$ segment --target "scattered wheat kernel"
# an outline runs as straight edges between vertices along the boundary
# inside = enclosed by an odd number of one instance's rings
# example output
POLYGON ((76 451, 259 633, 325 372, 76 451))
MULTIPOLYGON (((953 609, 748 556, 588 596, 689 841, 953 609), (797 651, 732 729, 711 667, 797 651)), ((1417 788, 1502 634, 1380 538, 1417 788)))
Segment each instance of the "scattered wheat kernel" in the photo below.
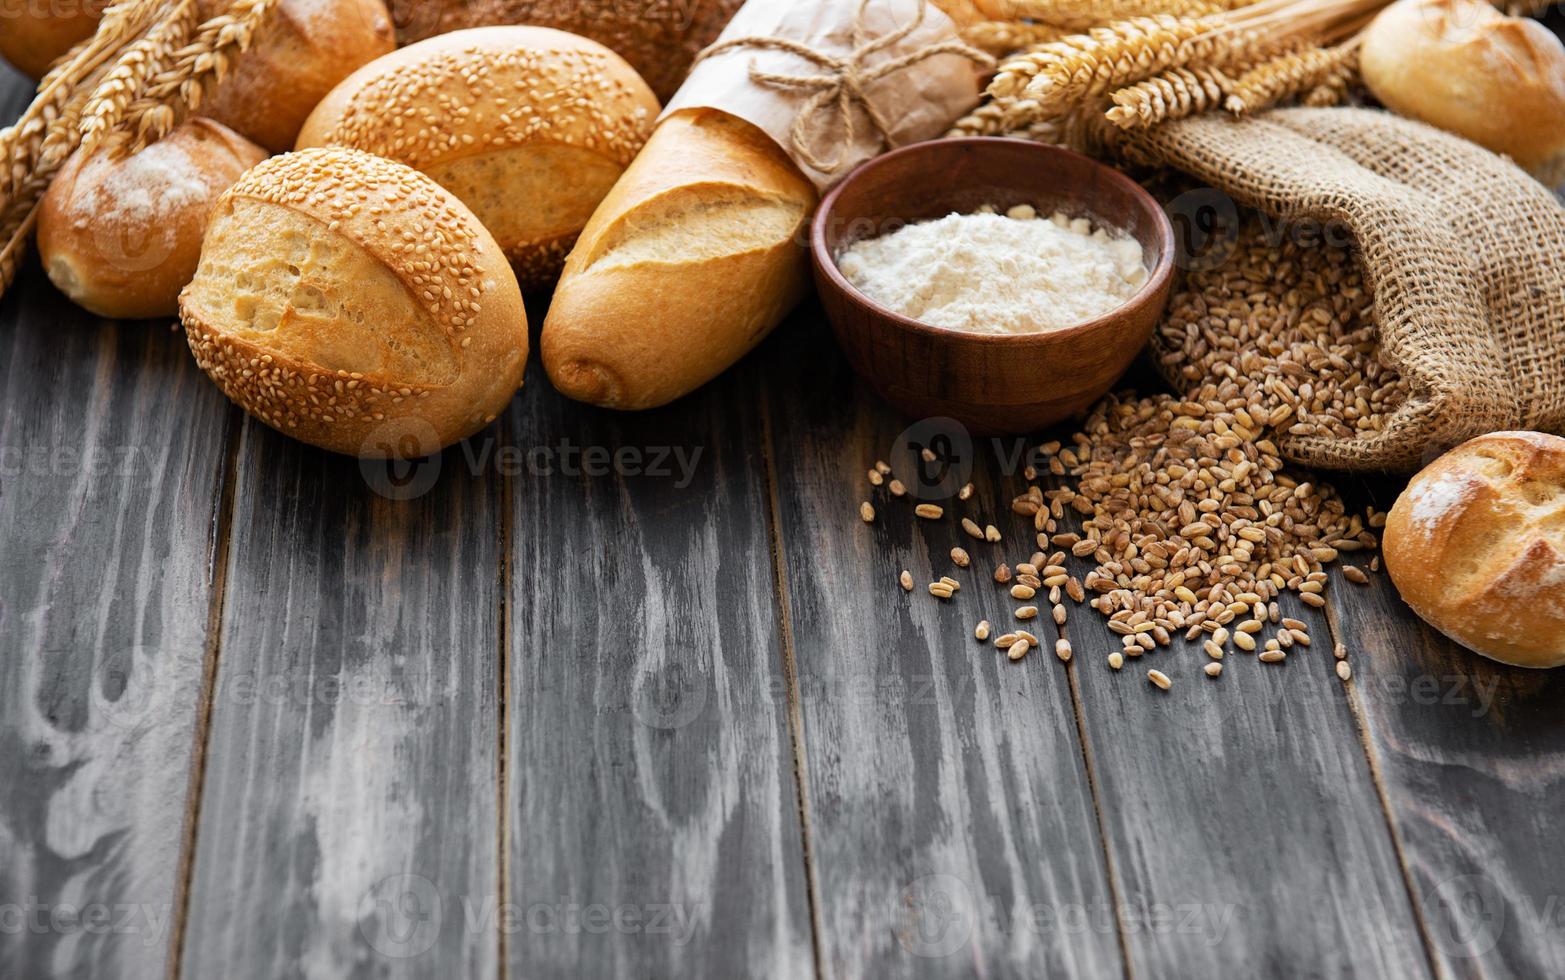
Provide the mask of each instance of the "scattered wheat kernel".
POLYGON ((1347 565, 1343 567, 1343 574, 1349 580, 1357 584, 1368 584, 1369 580, 1368 577, 1363 570, 1356 566, 1347 565))
POLYGON ((963 517, 961 520, 961 525, 964 531, 971 537, 978 540, 983 540, 983 531, 976 523, 969 518, 963 517))
POLYGON ((1000 584, 1004 584, 1010 581, 1012 577, 1009 567, 1006 564, 1002 563, 996 567, 993 577, 995 581, 1000 584))
POLYGON ((1116 671, 1122 668, 1124 661, 1124 657, 1122 653, 1116 651, 1110 653, 1107 658, 1109 666, 1116 671))
POLYGON ((922 449, 920 454, 922 459, 926 462, 935 462, 937 458, 936 454, 927 447, 922 449))
POLYGON ((958 499, 962 501, 966 501, 972 498, 975 489, 973 483, 969 482, 964 485, 958 492, 958 499))
POLYGON ((1019 582, 1035 589, 1042 588, 1042 582, 1036 576, 1023 573, 1016 577, 1019 582))
POLYGON ((1010 593, 1013 598, 1019 600, 1028 600, 1034 598, 1036 591, 1031 587, 1024 584, 1016 584, 1011 587, 1010 593))
POLYGON ((1085 600, 1085 590, 1080 580, 1072 576, 1067 581, 1065 589, 1067 595, 1075 602, 1080 603, 1085 600))
POLYGON ((926 519, 938 519, 942 517, 944 512, 942 507, 934 504, 924 503, 915 506, 915 513, 918 517, 926 519))
POLYGON ((1223 627, 1218 627, 1214 630, 1211 641, 1220 646, 1226 643, 1229 638, 1229 631, 1223 627))
POLYGON ((1036 617, 1038 613, 1038 607, 1034 605, 1027 605, 1015 609, 1015 618, 1022 621, 1030 620, 1036 617))
POLYGON ((1206 664, 1203 668, 1204 673, 1209 677, 1218 677, 1222 672, 1222 664, 1214 661, 1206 664))
POLYGON ((862 519, 865 523, 872 523, 875 519, 875 511, 872 505, 867 501, 860 504, 859 512, 862 519))
POLYGON ((1007 632, 995 638, 996 645, 1002 648, 1007 648, 1019 638, 1017 632, 1007 632))
POLYGON ((1267 650, 1258 655, 1258 659, 1262 662, 1267 663, 1279 663, 1284 662, 1287 656, 1285 652, 1278 650, 1275 651, 1267 650))
POLYGON ((928 587, 930 594, 941 599, 950 599, 954 594, 954 590, 949 586, 939 582, 931 583, 928 587))
POLYGON ((1169 690, 1172 682, 1168 676, 1156 669, 1148 670, 1147 674, 1149 681, 1159 688, 1165 691, 1169 690))
POLYGON ((1215 660, 1221 660, 1224 656, 1224 649, 1218 644, 1208 639, 1203 645, 1203 648, 1208 655, 1215 660))
POLYGON ((966 551, 960 547, 956 547, 951 550, 950 555, 953 562, 959 567, 964 568, 969 567, 970 563, 970 557, 966 551))
POLYGON ((906 493, 906 487, 897 479, 894 478, 889 481, 888 488, 892 495, 898 497, 903 497, 906 493))
POLYGON ((1369 567, 1371 572, 1377 572, 1380 570, 1381 562, 1380 556, 1377 555, 1372 558, 1369 567))
POLYGON ((1310 592, 1300 592, 1300 599, 1308 605, 1317 608, 1321 608, 1325 606, 1326 602, 1325 598, 1320 595, 1310 592))
POLYGON ((1065 625, 1067 618, 1067 611, 1065 605, 1055 604, 1052 609, 1052 613, 1053 619, 1056 624, 1061 626, 1065 625))
POLYGON ((868 479, 871 485, 878 487, 884 485, 884 477, 878 470, 871 468, 867 474, 868 479))
POLYGON ((1038 571, 1037 567, 1029 563, 1019 563, 1016 567, 1016 571, 1022 574, 1037 575, 1038 571))
POLYGON ((1336 673, 1341 680, 1346 681, 1350 679, 1352 675, 1351 667, 1346 660, 1339 660, 1336 665, 1336 673))
POLYGON ((1348 651, 1344 644, 1337 643, 1334 648, 1334 655, 1337 660, 1344 660, 1348 655, 1348 651))
POLYGON ((1019 660, 1030 650, 1030 645, 1026 639, 1017 639, 1007 650, 1007 655, 1010 660, 1015 661, 1019 660))
POLYGON ((1239 623, 1236 627, 1237 632, 1252 634, 1259 633, 1263 628, 1263 623, 1259 620, 1252 619, 1239 623))
POLYGON ((914 586, 914 579, 909 570, 904 570, 900 573, 899 580, 900 584, 905 591, 911 592, 914 586))
POLYGON ((1059 660, 1063 662, 1069 662, 1072 656, 1072 648, 1068 639, 1061 638, 1056 641, 1055 649, 1056 655, 1059 660))
POLYGON ((986 526, 983 533, 985 540, 992 543, 1001 542, 1002 538, 1001 532, 993 525, 991 524, 986 526))
POLYGON ((1018 629, 1015 634, 1018 638, 1027 640, 1031 646, 1039 646, 1038 638, 1026 630, 1018 629))
POLYGON ((942 576, 939 582, 955 591, 960 590, 960 582, 957 580, 949 576, 942 576))
POLYGON ((890 475, 892 471, 891 467, 885 462, 881 460, 877 460, 874 465, 874 469, 883 475, 890 475))
POLYGON ((1257 647, 1256 641, 1250 633, 1235 633, 1232 638, 1235 645, 1248 652, 1253 652, 1257 647))
POLYGON ((981 642, 985 641, 989 638, 991 630, 991 624, 986 620, 982 620, 976 625, 974 633, 975 639, 981 642))

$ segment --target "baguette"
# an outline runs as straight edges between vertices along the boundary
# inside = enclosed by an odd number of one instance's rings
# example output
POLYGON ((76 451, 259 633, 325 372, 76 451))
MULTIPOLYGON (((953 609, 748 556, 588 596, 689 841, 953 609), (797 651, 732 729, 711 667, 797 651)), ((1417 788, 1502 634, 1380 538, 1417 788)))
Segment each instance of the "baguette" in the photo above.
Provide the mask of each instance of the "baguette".
POLYGON ((541 332, 541 358, 553 385, 570 398, 615 409, 644 409, 666 404, 712 379, 755 346, 803 296, 808 282, 806 230, 818 193, 773 140, 748 122, 713 109, 691 109, 667 116, 590 219, 568 259, 541 332))

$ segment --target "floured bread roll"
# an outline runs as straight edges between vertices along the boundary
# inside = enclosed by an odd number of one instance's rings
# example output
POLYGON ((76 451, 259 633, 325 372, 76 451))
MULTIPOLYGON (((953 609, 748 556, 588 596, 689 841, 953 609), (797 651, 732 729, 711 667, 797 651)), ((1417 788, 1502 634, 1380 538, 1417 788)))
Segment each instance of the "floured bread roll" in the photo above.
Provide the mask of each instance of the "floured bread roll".
POLYGON ((473 433, 494 419, 521 386, 528 348, 527 322, 519 287, 499 247, 466 206, 428 177, 406 166, 358 151, 338 148, 310 150, 274 158, 248 172, 219 201, 205 240, 198 272, 179 300, 188 340, 199 364, 232 400, 267 424, 295 438, 334 451, 364 457, 423 456, 473 433))
POLYGON ((1503 432, 1478 437, 1444 455, 1413 478, 1392 509, 1382 540, 1386 566, 1407 604, 1435 628, 1470 649, 1501 662, 1523 667, 1546 668, 1565 664, 1565 439, 1535 432, 1503 432))

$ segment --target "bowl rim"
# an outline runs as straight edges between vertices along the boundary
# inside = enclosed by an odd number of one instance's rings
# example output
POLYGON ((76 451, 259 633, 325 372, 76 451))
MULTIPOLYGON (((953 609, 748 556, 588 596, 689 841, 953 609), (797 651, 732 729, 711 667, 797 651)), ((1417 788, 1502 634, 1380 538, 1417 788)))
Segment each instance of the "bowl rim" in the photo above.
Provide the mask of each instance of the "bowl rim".
POLYGON ((1173 227, 1164 208, 1145 188, 1124 173, 1083 154, 1058 146, 1012 137, 963 137, 931 139, 910 144, 873 158, 860 165, 826 194, 812 219, 810 237, 814 265, 836 286, 887 320, 911 332, 938 338, 998 346, 1020 346, 1069 340, 1108 326, 1131 308, 1149 302, 1170 283, 1173 274, 1175 246, 1173 227), (826 245, 826 227, 845 188, 896 157, 927 152, 936 146, 984 146, 1007 145, 1045 156, 1077 158, 1108 177, 1108 181, 1152 215, 1163 254, 1143 285, 1125 301, 1103 314, 1059 329, 1010 334, 988 334, 932 325, 901 314, 870 298, 847 281, 826 245))

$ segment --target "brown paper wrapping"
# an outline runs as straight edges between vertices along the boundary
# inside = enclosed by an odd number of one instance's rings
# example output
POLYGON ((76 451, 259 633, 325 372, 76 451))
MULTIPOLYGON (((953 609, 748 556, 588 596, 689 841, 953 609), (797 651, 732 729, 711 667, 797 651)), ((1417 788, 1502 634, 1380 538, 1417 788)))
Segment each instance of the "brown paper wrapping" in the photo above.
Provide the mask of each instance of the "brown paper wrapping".
MULTIPOLYGON (((855 139, 845 144, 846 128, 836 107, 820 110, 809 126, 816 155, 840 156, 840 165, 829 174, 808 166, 793 148, 791 129, 800 110, 811 94, 756 82, 751 77, 751 67, 779 75, 816 76, 827 70, 793 53, 744 47, 718 53, 698 63, 664 110, 664 116, 686 109, 713 108, 742 118, 769 134, 822 191, 849 173, 856 165, 889 149, 862 106, 853 105, 855 139)), ((981 67, 960 55, 942 52, 868 84, 864 93, 884 119, 893 121, 888 136, 891 147, 938 137, 979 102, 981 67)), ((717 44, 738 38, 783 37, 838 58, 851 54, 859 4, 853 0, 748 0, 721 34, 717 44)), ((930 2, 921 25, 899 43, 867 56, 861 67, 867 69, 922 48, 958 38, 958 24, 930 2)), ((917 19, 918 0, 873 0, 865 10, 865 37, 877 38, 917 19)))

